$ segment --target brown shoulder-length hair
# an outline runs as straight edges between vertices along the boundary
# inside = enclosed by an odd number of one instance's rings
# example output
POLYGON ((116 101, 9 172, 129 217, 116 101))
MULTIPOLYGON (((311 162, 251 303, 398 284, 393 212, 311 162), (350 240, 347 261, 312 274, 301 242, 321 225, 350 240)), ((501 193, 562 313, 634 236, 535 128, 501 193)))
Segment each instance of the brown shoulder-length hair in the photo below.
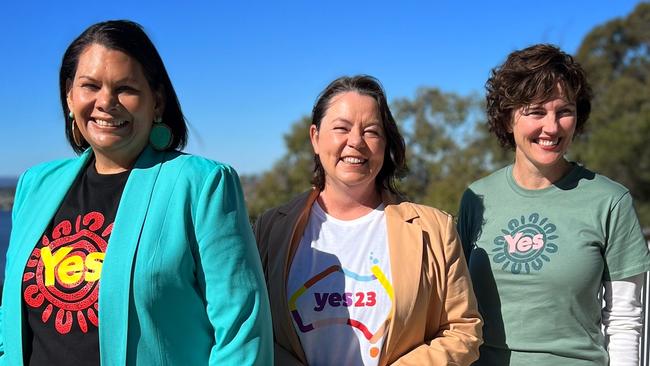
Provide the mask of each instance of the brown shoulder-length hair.
POLYGON ((486 83, 487 118, 490 131, 494 133, 503 147, 514 148, 515 144, 513 134, 509 132, 515 110, 530 104, 545 102, 557 95, 557 88, 559 84, 565 98, 571 103, 575 103, 577 120, 575 136, 581 133, 590 114, 592 93, 583 69, 573 57, 555 46, 547 44, 538 44, 524 49, 512 52, 503 64, 493 69, 490 77, 486 83))
MULTIPOLYGON (((375 180, 379 189, 386 189, 395 194, 400 194, 396 184, 398 179, 404 176, 408 170, 405 158, 405 143, 390 110, 385 93, 380 83, 376 78, 366 75, 357 75, 355 76, 343 76, 331 82, 319 95, 312 110, 312 123, 319 131, 322 120, 328 109, 334 96, 347 92, 355 92, 373 98, 377 104, 382 125, 386 138, 386 145, 383 164, 375 180)), ((318 155, 315 155, 312 183, 318 190, 323 190, 325 185, 325 172, 318 155)))

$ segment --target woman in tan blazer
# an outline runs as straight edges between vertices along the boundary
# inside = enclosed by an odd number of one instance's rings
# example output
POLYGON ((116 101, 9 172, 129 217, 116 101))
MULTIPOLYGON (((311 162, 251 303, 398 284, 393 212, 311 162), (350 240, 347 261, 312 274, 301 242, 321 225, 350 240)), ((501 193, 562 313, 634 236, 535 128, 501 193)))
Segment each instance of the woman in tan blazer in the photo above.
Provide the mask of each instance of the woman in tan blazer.
POLYGON ((337 78, 322 92, 313 108, 310 138, 315 153, 314 188, 284 205, 265 212, 257 221, 255 229, 271 303, 275 343, 275 361, 279 366, 334 364, 357 365, 468 365, 478 358, 478 348, 481 343, 481 322, 466 265, 451 216, 434 208, 403 201, 395 186, 396 179, 406 170, 404 141, 389 110, 384 92, 376 78, 361 76, 337 78))

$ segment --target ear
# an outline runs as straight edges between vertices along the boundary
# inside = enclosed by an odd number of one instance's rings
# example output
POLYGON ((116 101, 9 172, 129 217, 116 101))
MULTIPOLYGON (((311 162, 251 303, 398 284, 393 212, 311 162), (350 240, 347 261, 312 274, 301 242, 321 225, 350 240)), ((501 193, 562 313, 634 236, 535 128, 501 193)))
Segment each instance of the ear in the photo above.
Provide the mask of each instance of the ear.
POLYGON ((318 155, 319 153, 318 145, 319 133, 318 129, 316 125, 312 124, 309 131, 310 135, 310 139, 314 153, 314 154, 318 155))
POLYGON ((165 110, 165 101, 164 94, 161 90, 157 90, 159 91, 154 92, 154 115, 157 117, 162 117, 163 114, 165 110))
POLYGON ((67 79, 66 82, 66 100, 68 108, 69 111, 73 111, 72 92, 72 85, 73 83, 71 79, 67 79))
POLYGON ((510 119, 506 127, 506 131, 511 134, 513 133, 513 127, 516 119, 517 119, 522 115, 519 113, 519 109, 516 109, 511 112, 511 114, 510 119))

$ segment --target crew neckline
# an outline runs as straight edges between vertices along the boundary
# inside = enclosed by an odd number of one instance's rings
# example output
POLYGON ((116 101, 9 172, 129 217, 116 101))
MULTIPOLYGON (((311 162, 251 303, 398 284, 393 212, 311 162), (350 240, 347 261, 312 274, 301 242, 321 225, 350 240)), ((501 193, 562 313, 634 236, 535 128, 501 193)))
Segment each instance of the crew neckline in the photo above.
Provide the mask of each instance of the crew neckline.
POLYGON ((372 221, 379 215, 383 214, 385 206, 383 202, 373 209, 368 213, 358 218, 350 220, 344 220, 336 218, 326 213, 316 200, 314 202, 312 208, 312 213, 322 220, 345 226, 352 226, 372 221))
POLYGON ((553 192, 561 191, 563 186, 568 186, 568 183, 575 179, 576 175, 578 174, 582 167, 578 164, 574 162, 570 162, 571 166, 570 170, 561 178, 547 187, 539 189, 528 189, 521 186, 517 183, 513 175, 513 171, 514 163, 506 167, 505 175, 509 186, 514 192, 522 196, 529 197, 537 197, 553 192))

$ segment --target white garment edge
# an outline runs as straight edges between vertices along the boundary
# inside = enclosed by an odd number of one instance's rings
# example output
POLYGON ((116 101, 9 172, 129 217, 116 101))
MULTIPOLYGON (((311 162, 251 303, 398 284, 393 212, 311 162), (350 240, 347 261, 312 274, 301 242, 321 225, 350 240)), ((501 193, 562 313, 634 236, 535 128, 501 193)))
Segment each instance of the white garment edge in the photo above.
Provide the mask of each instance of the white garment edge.
POLYGON ((643 305, 641 301, 641 295, 645 274, 641 273, 621 280, 609 281, 604 282, 604 297, 605 306, 602 310, 602 323, 604 328, 605 346, 609 354, 609 366, 639 366, 639 346, 643 323, 643 305))

